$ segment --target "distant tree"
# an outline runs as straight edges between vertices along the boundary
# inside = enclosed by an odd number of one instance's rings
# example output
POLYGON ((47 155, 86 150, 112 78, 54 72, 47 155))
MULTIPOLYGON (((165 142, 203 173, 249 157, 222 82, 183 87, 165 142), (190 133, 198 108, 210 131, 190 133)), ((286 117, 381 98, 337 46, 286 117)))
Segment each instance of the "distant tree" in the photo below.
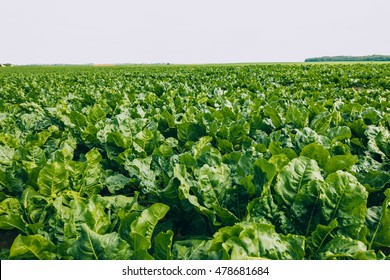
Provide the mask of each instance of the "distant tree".
POLYGON ((370 61, 390 61, 390 56, 388 55, 373 55, 369 56, 328 56, 309 58, 305 59, 305 62, 341 62, 370 61))

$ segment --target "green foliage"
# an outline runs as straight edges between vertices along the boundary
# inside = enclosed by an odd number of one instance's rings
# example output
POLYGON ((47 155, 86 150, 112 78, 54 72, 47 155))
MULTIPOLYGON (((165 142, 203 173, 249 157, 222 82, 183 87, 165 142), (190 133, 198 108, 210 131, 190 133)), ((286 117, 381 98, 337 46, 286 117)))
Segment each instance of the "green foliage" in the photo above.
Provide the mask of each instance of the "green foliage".
POLYGON ((390 67, 386 64, 316 65, 297 65, 175 66, 143 67, 14 67, 0 70, 0 230, 7 238, 0 246, 0 259, 155 259, 159 260, 236 259, 390 259, 390 192, 390 117, 389 113, 390 67))

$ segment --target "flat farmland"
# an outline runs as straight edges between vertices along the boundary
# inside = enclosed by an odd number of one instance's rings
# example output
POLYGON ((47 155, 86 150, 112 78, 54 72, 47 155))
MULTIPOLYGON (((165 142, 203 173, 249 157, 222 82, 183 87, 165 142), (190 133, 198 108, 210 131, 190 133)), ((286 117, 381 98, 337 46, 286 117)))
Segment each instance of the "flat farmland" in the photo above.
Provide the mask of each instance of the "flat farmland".
POLYGON ((343 64, 306 64, 285 64, 94 66, 19 66, 0 69, 0 259, 109 259, 133 260, 210 259, 390 259, 390 64, 369 63, 343 64))

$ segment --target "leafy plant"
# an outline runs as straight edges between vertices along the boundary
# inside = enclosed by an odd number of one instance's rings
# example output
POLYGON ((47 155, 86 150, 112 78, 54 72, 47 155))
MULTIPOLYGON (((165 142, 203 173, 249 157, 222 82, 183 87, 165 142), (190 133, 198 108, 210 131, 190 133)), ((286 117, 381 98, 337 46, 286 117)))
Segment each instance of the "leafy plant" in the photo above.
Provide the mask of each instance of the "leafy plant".
POLYGON ((389 259, 390 249, 390 170, 390 145, 389 84, 384 79, 390 75, 390 68, 388 64, 309 65, 168 66, 66 67, 17 67, 0 69, 0 239, 0 259, 7 259, 242 259, 389 259))

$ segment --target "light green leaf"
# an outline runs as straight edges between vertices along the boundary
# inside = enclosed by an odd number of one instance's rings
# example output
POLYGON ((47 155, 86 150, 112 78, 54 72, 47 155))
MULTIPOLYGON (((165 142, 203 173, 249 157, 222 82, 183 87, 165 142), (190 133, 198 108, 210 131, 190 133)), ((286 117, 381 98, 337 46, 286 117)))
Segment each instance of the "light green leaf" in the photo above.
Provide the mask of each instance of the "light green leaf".
POLYGON ((327 130, 328 130, 332 119, 331 114, 330 112, 325 111, 315 116, 313 120, 311 121, 310 126, 310 127, 318 133, 321 134, 325 134, 327 130))
POLYGON ((174 235, 173 231, 169 230, 166 232, 161 232, 157 234, 153 241, 153 253, 154 259, 159 260, 172 260, 173 258, 172 249, 173 235, 174 235))
POLYGON ((142 211, 141 215, 136 218, 131 224, 130 229, 130 239, 132 246, 134 250, 134 259, 153 259, 153 257, 149 254, 148 250, 150 249, 152 244, 151 240, 154 229, 158 222, 165 216, 169 209, 169 206, 159 203, 157 203, 142 211))
POLYGON ((100 120, 104 119, 106 117, 106 113, 99 103, 97 103, 92 107, 90 109, 88 115, 88 120, 91 124, 95 124, 100 120))
POLYGON ((142 212, 138 219, 134 221, 131 225, 131 233, 137 233, 145 237, 149 240, 151 239, 154 229, 159 220, 163 218, 169 210, 169 206, 160 203, 156 203, 151 206, 143 211, 142 212))
POLYGON ((41 235, 35 234, 37 235, 33 235, 25 236, 19 235, 14 241, 11 247, 10 252, 10 259, 32 259, 47 260, 51 260, 56 259, 56 246, 52 242, 41 235))
POLYGON ((273 124, 276 128, 278 128, 282 126, 283 122, 279 114, 279 110, 278 110, 275 108, 268 105, 264 110, 265 115, 270 117, 273 124))
POLYGON ((102 235, 98 234, 93 231, 86 225, 82 225, 81 228, 82 229, 80 237, 74 242, 72 247, 67 251, 74 259, 87 260, 128 260, 132 256, 132 252, 128 243, 120 238, 116 232, 108 234, 102 235))
POLYGON ((4 146, 0 145, 0 164, 7 165, 11 165, 13 161, 13 158, 15 153, 15 149, 11 148, 7 146, 4 146))
POLYGON ((303 128, 307 126, 308 126, 309 119, 309 115, 307 111, 303 108, 298 108, 294 105, 292 105, 288 107, 286 114, 286 124, 291 124, 296 128, 303 128))
POLYGON ((319 144, 315 143, 311 143, 311 144, 305 146, 302 150, 299 156, 303 156, 316 160, 318 164, 322 167, 325 165, 328 160, 330 156, 330 155, 327 149, 323 146, 319 144))
POLYGON ((54 162, 45 166, 39 173, 37 182, 39 189, 40 194, 53 197, 57 194, 64 189, 68 187, 69 182, 68 181, 68 172, 65 168, 64 164, 58 162, 54 162))
POLYGON ((348 171, 352 166, 358 162, 358 158, 357 156, 349 155, 337 155, 332 157, 325 163, 324 170, 329 174, 337 171, 338 170, 346 170, 348 171))
POLYGON ((27 228, 27 223, 22 219, 23 215, 20 203, 18 199, 14 198, 7 198, 0 202, 0 229, 10 230, 16 228, 23 232, 27 234, 28 233, 27 228))

